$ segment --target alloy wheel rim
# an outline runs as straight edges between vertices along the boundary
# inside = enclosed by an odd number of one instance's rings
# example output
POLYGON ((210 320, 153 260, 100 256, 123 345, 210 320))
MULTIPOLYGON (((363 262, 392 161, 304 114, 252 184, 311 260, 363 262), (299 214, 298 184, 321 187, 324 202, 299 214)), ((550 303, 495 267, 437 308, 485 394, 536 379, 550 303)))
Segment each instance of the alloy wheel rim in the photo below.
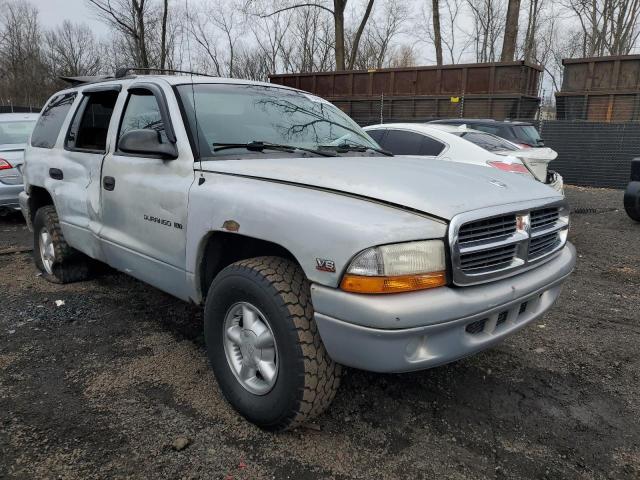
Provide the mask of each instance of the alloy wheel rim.
POLYGON ((47 229, 43 227, 40 232, 39 237, 39 247, 41 259, 46 272, 49 274, 53 274, 52 268, 55 261, 55 251, 52 239, 47 229))
POLYGON ((230 307, 225 317, 223 329, 225 356, 234 375, 243 388, 256 395, 264 395, 271 391, 277 380, 279 366, 276 341, 268 321, 258 308, 247 302, 238 302, 230 307))

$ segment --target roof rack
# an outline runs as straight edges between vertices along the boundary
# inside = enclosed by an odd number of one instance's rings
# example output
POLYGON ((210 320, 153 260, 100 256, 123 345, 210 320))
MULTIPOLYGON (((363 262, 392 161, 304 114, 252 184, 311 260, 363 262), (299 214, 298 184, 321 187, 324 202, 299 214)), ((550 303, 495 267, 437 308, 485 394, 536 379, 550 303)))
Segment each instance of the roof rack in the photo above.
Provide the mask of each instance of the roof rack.
POLYGON ((115 78, 122 78, 126 76, 129 72, 138 72, 153 73, 158 72, 158 74, 162 74, 169 73, 173 74, 178 73, 183 74, 187 74, 199 76, 214 77, 214 75, 191 71, 173 69, 159 68, 133 67, 122 67, 116 69, 115 78))

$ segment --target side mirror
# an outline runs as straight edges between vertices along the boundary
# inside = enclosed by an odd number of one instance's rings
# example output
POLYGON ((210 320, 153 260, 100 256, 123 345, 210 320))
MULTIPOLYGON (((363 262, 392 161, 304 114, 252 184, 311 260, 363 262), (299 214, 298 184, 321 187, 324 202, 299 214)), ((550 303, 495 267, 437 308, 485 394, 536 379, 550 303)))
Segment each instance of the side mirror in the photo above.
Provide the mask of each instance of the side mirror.
POLYGON ((136 129, 125 133, 120 139, 118 145, 120 150, 127 153, 147 155, 157 155, 164 159, 173 159, 177 158, 178 154, 175 144, 171 143, 162 143, 160 135, 156 130, 148 129, 136 129))

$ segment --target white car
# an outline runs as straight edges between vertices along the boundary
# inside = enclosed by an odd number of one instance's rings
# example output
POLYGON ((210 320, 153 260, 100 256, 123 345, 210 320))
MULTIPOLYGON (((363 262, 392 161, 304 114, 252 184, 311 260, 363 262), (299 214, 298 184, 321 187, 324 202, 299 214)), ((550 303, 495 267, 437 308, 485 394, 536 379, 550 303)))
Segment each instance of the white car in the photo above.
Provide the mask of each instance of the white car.
POLYGON ((438 159, 487 166, 510 172, 529 176, 552 187, 559 192, 563 193, 563 179, 558 173, 548 170, 548 163, 557 157, 557 153, 549 148, 524 148, 495 135, 468 128, 464 125, 456 126, 437 124, 391 123, 368 126, 364 129, 381 147, 397 155, 422 156, 434 157, 438 159))

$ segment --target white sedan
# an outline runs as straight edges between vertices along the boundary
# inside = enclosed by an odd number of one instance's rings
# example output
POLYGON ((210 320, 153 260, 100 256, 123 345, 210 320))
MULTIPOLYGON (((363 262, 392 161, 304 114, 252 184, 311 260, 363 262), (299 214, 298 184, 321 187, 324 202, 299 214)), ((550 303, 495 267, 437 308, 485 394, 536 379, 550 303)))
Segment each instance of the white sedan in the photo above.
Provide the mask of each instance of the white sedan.
POLYGON ((468 128, 464 125, 457 126, 437 124, 389 123, 369 126, 364 129, 381 147, 396 155, 427 156, 442 160, 483 165, 518 174, 527 175, 550 186, 559 192, 563 192, 563 180, 560 175, 548 169, 548 163, 557 157, 557 153, 549 148, 523 148, 498 136, 468 128))

